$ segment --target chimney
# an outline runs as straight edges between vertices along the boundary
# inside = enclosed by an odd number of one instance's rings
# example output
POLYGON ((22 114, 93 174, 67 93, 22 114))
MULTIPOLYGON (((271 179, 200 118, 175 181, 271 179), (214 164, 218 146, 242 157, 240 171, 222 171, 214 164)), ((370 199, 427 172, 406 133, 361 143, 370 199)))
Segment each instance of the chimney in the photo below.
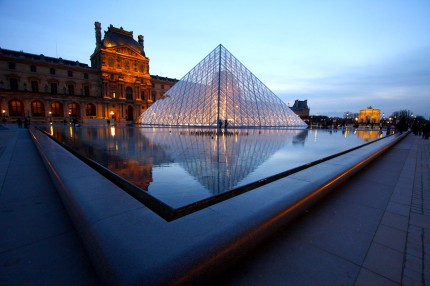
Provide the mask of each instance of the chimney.
POLYGON ((99 49, 101 46, 101 23, 99 22, 95 22, 95 28, 96 44, 96 49, 99 49))
POLYGON ((142 49, 142 55, 145 56, 144 47, 144 39, 143 35, 138 35, 138 42, 140 45, 142 49))

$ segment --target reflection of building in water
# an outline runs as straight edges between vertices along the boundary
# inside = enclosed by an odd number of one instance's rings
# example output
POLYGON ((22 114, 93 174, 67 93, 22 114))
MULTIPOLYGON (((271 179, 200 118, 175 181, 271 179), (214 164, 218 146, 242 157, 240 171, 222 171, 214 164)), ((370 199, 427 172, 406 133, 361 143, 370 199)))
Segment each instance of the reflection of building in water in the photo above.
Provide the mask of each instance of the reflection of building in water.
POLYGON ((230 127, 298 127, 303 128, 307 126, 294 112, 228 51, 221 45, 219 45, 179 81, 166 92, 162 99, 153 104, 149 109, 142 113, 140 120, 141 124, 173 126, 218 126, 219 122, 227 120, 230 127))
POLYGON ((108 128, 76 128, 68 127, 62 130, 58 127, 54 129, 54 137, 63 142, 73 147, 76 151, 93 160, 141 188, 147 191, 149 184, 153 181, 152 174, 152 169, 154 164, 163 164, 171 161, 161 147, 153 144, 133 128, 116 128, 114 133, 108 128))
POLYGON ((293 139, 292 141, 293 145, 303 145, 307 138, 309 133, 308 130, 303 130, 297 134, 293 139))
POLYGON ((162 146, 164 150, 172 160, 182 166, 189 174, 195 178, 206 188, 215 195, 229 190, 237 186, 238 183, 246 177, 276 152, 284 146, 291 140, 298 135, 303 136, 302 133, 308 131, 296 130, 279 130, 243 129, 217 133, 217 130, 197 130, 199 129, 185 130, 180 131, 176 130, 172 133, 164 132, 145 133, 145 135, 152 144, 162 146))
POLYGON ((307 104, 307 100, 302 101, 298 100, 295 100, 294 104, 290 109, 296 114, 304 121, 309 123, 309 117, 310 109, 307 104))
POLYGON ((381 112, 379 109, 375 109, 370 106, 366 109, 362 110, 361 109, 359 113, 358 122, 361 124, 379 124, 380 120, 381 112))
POLYGON ((356 135, 360 138, 366 141, 373 140, 373 139, 377 139, 380 134, 380 132, 376 130, 356 130, 356 135))
POLYGON ((293 140, 295 142, 300 142, 306 138, 307 130, 251 129, 220 130, 214 129, 174 129, 170 132, 167 128, 154 129, 116 128, 114 133, 110 127, 102 128, 77 128, 56 126, 53 130, 54 137, 72 147, 79 153, 93 160, 146 191, 153 180, 153 168, 174 163, 178 164, 204 187, 212 193, 217 194, 227 191, 233 188, 280 149, 293 140))

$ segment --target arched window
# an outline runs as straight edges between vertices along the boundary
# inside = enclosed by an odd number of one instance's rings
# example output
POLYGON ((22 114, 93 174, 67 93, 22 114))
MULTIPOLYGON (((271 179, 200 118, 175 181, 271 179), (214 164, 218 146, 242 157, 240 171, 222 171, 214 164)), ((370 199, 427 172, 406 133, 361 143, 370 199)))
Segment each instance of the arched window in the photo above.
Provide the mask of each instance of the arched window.
POLYGON ((133 92, 132 88, 128 86, 125 91, 126 91, 126 99, 131 100, 133 99, 133 92))
POLYGON ((23 104, 21 101, 17 100, 12 100, 9 102, 9 106, 10 116, 22 116, 24 115, 23 104))
POLYGON ((51 104, 51 108, 52 116, 56 117, 60 117, 64 116, 63 109, 63 105, 59 102, 52 102, 51 104))
POLYGON ((88 103, 86 106, 86 116, 96 116, 96 108, 94 104, 88 103))
POLYGON ((79 105, 76 103, 71 103, 69 104, 68 105, 69 116, 71 117, 78 117, 80 116, 79 109, 79 105))
POLYGON ((31 108, 32 116, 37 117, 41 117, 45 116, 44 104, 40 101, 38 100, 31 102, 31 108))

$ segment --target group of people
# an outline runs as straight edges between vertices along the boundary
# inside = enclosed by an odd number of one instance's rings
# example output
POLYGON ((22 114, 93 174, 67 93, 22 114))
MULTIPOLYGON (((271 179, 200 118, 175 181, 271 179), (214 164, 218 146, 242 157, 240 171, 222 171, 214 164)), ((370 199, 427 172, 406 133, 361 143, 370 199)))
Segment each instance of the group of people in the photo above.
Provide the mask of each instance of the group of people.
POLYGON ((24 121, 20 118, 17 119, 17 123, 19 128, 23 128, 23 122, 24 124, 24 128, 28 128, 30 124, 30 119, 27 117, 25 117, 24 121))
POLYGON ((430 136, 430 121, 426 122, 428 123, 421 124, 418 122, 414 123, 411 128, 411 130, 415 135, 422 136, 423 139, 428 139, 430 136))
POLYGON ((224 128, 227 129, 228 125, 228 121, 227 119, 223 121, 225 122, 223 122, 220 118, 218 122, 218 127, 221 129, 223 126, 224 124, 224 128))

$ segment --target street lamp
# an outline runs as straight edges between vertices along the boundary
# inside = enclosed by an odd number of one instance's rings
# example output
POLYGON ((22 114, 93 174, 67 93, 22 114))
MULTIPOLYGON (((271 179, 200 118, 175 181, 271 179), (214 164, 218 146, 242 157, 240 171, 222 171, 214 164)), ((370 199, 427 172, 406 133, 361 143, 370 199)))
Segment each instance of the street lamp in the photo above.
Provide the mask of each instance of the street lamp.
POLYGON ((6 119, 5 116, 6 110, 3 109, 2 111, 3 119, 3 123, 6 123, 6 119))
POLYGON ((50 124, 52 124, 52 111, 49 111, 50 119, 50 124))

